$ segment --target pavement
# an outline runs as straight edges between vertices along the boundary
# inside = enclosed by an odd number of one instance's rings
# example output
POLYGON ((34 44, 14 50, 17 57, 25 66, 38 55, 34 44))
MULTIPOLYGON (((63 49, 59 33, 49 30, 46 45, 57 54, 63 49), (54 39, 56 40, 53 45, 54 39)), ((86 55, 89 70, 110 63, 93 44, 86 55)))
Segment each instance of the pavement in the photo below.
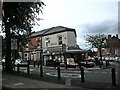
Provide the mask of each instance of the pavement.
MULTIPOLYGON (((3 72, 2 75, 2 87, 3 89, 1 90, 16 90, 21 89, 19 90, 23 89, 22 90, 30 89, 34 90, 32 89, 38 90, 36 89, 45 90, 53 90, 55 89, 62 90, 60 89, 65 90, 120 90, 120 88, 117 84, 117 86, 113 86, 109 83, 104 83, 87 81, 86 80, 83 84, 80 79, 72 79, 64 77, 60 79, 59 79, 56 77, 51 76, 44 74, 43 77, 40 77, 39 71, 37 74, 30 73, 30 75, 28 75, 24 72, 16 73, 18 72, 13 72, 9 73, 3 72)), ((93 67, 95 68, 85 68, 85 70, 98 70, 101 68, 97 67, 93 67)), ((110 67, 106 68, 103 67, 102 69, 110 69, 110 67)), ((47 67, 45 68, 53 69, 53 67, 47 67)), ((76 70, 71 68, 70 68, 72 70, 76 70)), ((34 68, 33 66, 30 67, 34 68)), ((60 68, 63 69, 65 68, 60 68)), ((36 66, 35 68, 37 68, 36 66)))

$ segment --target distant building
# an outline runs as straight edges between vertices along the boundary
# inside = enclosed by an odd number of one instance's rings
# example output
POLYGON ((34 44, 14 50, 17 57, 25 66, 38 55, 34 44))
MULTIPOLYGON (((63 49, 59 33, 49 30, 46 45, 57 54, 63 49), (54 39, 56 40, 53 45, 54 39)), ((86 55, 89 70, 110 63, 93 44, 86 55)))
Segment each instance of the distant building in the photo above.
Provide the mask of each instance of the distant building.
MULTIPOLYGON (((108 35, 107 38, 107 45, 109 45, 105 48, 102 48, 102 52, 101 50, 102 53, 102 56, 107 56, 114 57, 118 56, 116 57, 120 57, 120 40, 118 36, 118 34, 114 35, 108 35)), ((99 51, 97 52, 98 54, 99 57, 99 51)))
POLYGON ((119 40, 118 35, 117 33, 115 37, 115 35, 111 36, 113 35, 108 35, 107 44, 108 44, 107 53, 108 55, 115 56, 120 56, 120 38, 119 40))

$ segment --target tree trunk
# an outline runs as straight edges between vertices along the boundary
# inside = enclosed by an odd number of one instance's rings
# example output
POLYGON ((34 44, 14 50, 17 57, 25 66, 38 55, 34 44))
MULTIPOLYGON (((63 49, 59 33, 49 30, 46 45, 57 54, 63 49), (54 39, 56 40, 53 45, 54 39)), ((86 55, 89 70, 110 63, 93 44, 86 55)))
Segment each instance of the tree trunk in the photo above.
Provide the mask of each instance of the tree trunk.
POLYGON ((5 62, 5 71, 7 72, 11 72, 12 71, 12 67, 11 54, 11 37, 10 30, 9 23, 5 23, 5 27, 6 39, 6 46, 5 55, 6 53, 5 62))

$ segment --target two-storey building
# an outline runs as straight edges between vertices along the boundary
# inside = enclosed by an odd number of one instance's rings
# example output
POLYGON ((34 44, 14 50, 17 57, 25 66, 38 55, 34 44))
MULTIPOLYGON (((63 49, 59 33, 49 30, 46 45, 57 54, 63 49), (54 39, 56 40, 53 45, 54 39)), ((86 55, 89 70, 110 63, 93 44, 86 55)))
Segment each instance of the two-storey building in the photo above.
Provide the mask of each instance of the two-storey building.
POLYGON ((86 51, 81 50, 77 44, 76 39, 77 35, 75 29, 61 26, 58 26, 54 27, 42 30, 38 32, 33 33, 29 38, 29 44, 28 46, 31 53, 32 54, 30 55, 35 54, 29 58, 36 60, 44 59, 43 60, 44 64, 46 65, 48 61, 56 61, 56 60, 60 62, 65 62, 65 60, 68 64, 70 60, 72 62, 73 62, 75 58, 80 59, 80 57, 81 53, 85 53, 86 51), (43 57, 40 56, 42 55, 43 57))

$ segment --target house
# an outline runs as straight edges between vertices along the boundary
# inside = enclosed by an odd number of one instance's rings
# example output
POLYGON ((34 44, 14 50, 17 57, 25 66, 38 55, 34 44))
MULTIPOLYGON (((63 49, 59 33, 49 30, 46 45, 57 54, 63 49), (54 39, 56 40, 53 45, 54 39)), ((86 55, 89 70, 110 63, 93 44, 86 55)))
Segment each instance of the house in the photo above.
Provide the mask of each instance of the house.
POLYGON ((86 53, 86 51, 79 48, 79 46, 77 44, 76 39, 77 35, 75 29, 61 26, 58 26, 54 27, 46 29, 36 32, 30 35, 32 36, 28 37, 29 42, 28 46, 29 50, 28 51, 27 50, 24 52, 29 52, 27 51, 31 52, 29 53, 29 59, 33 59, 36 55, 36 58, 34 58, 35 59, 39 61, 39 60, 43 59, 44 65, 46 65, 48 61, 56 61, 56 60, 60 62, 69 62, 69 60, 68 58, 76 59, 74 58, 80 58, 80 57, 82 53, 86 53), (34 54, 31 58, 30 53, 33 54, 34 54), (44 57, 41 57, 42 56, 44 57))
POLYGON ((108 35, 107 42, 108 46, 107 50, 107 54, 111 56, 120 56, 120 38, 119 40, 118 35, 117 33, 115 37, 115 35, 111 36, 113 35, 108 35))
MULTIPOLYGON (((107 45, 109 45, 105 48, 102 48, 102 55, 104 56, 117 57, 115 56, 120 57, 120 40, 118 36, 118 34, 114 35, 108 35, 107 38, 107 45)), ((99 52, 98 55, 99 57, 99 52)))

